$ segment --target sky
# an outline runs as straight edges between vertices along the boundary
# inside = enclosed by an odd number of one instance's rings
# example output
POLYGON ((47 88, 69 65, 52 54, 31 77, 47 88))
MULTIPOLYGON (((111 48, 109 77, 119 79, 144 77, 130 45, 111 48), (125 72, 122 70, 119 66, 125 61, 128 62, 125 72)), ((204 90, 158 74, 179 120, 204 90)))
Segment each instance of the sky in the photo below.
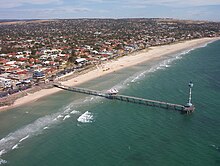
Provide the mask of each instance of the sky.
POLYGON ((182 19, 199 20, 220 21, 220 0, 0 0, 0 19, 58 19, 85 18, 169 18, 182 19))

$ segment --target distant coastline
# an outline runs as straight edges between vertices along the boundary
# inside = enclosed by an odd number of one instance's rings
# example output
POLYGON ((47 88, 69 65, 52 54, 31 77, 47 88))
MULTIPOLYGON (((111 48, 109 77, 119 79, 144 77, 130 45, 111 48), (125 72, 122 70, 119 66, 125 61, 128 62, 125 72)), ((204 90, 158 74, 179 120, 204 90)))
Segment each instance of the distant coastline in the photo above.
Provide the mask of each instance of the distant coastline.
MULTIPOLYGON (((114 60, 103 63, 102 67, 92 68, 85 70, 80 73, 80 75, 74 77, 66 81, 61 81, 62 84, 70 86, 77 86, 83 83, 88 81, 105 75, 124 68, 136 65, 140 63, 148 61, 165 56, 188 49, 199 47, 211 42, 213 42, 220 39, 219 37, 214 37, 216 38, 207 38, 195 39, 176 43, 172 44, 152 47, 144 51, 142 50, 117 59, 118 60, 114 60)), ((17 99, 12 105, 0 107, 0 111, 3 111, 11 109, 22 105, 25 104, 33 102, 39 99, 48 95, 51 95, 55 93, 60 91, 60 89, 56 88, 50 88, 48 89, 43 89, 36 91, 38 92, 31 93, 27 93, 22 97, 17 99)))
POLYGON ((4 25, 18 24, 31 23, 41 23, 50 21, 54 21, 55 20, 51 20, 45 19, 46 20, 38 19, 14 19, 16 20, 6 19, 7 20, 0 19, 0 26, 1 24, 4 25))

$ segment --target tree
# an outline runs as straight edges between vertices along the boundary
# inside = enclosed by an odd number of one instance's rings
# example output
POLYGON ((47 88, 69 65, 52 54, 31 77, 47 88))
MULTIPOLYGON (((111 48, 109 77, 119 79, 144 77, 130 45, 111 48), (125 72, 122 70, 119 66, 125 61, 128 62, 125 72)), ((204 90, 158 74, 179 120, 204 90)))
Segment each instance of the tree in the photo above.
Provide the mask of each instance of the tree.
POLYGON ((74 63, 77 58, 78 57, 74 56, 71 55, 68 60, 68 62, 73 63, 74 63))
POLYGON ((68 62, 73 63, 74 63, 77 58, 76 51, 74 50, 72 50, 71 54, 68 59, 68 62))
POLYGON ((36 50, 35 49, 31 49, 31 55, 35 55, 36 54, 36 50))

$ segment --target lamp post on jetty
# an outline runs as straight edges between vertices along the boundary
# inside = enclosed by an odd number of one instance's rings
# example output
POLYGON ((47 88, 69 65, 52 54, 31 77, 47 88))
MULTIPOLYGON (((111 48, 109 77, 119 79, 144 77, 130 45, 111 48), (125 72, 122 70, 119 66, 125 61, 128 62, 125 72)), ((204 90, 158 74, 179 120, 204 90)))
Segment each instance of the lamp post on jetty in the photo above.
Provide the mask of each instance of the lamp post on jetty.
POLYGON ((188 102, 185 106, 185 109, 184 110, 187 114, 193 112, 195 109, 194 105, 192 103, 192 90, 193 84, 191 80, 188 85, 189 87, 189 97, 188 102))

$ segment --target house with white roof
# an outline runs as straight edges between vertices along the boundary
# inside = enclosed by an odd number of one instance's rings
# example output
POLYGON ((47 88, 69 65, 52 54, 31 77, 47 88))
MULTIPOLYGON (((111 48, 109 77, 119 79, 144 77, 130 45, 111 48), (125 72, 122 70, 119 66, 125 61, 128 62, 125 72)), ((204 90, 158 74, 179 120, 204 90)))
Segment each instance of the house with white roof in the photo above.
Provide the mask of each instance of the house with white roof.
POLYGON ((0 87, 5 88, 10 88, 12 85, 11 79, 7 79, 2 77, 0 77, 0 87))
POLYGON ((84 58, 79 58, 74 61, 78 64, 82 64, 88 61, 84 58))

